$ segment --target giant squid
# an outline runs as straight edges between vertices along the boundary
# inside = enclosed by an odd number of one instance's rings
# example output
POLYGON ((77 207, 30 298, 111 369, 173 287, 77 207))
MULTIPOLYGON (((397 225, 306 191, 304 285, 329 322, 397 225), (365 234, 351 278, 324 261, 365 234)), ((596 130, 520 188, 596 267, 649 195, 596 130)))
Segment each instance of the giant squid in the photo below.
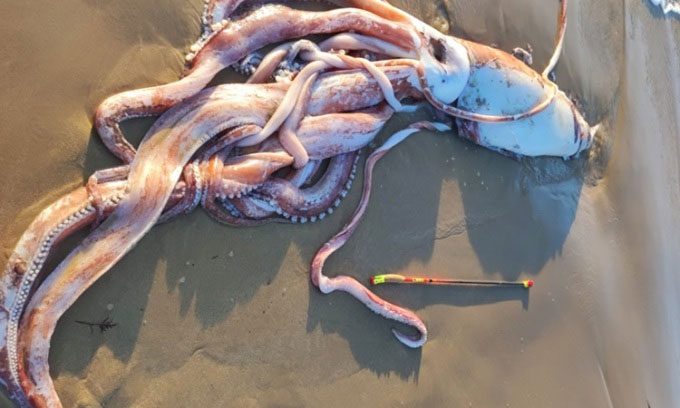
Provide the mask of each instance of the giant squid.
MULTIPOLYGON (((51 336, 59 319, 78 297, 127 253, 153 225, 202 205, 215 220, 237 226, 274 221, 292 223, 319 220, 330 214, 352 181, 357 151, 371 142, 394 112, 413 108, 411 103, 422 101, 444 114, 453 117, 461 135, 475 143, 510 156, 543 156, 574 157, 590 146, 596 127, 590 127, 570 99, 547 76, 558 60, 566 23, 566 1, 561 1, 554 55, 541 74, 501 50, 443 34, 408 14, 379 0, 350 0, 349 7, 320 12, 301 11, 280 5, 257 5, 253 10, 245 0, 210 0, 203 17, 204 33, 191 50, 187 74, 174 83, 125 92, 107 98, 96 110, 94 124, 104 143, 125 165, 95 173, 86 186, 64 196, 40 214, 19 241, 2 278, 2 308, 0 316, 0 377, 18 404, 40 407, 61 406, 49 374, 48 355, 51 336), (95 228, 52 272, 42 270, 46 258, 58 241, 90 224, 95 228), (118 124, 128 118, 161 114, 136 149, 126 140, 118 124), (220 70, 243 60, 260 62, 247 68, 248 83, 205 87, 220 70), (259 59, 252 56, 262 47, 287 40, 259 59), (318 44, 303 38, 311 34, 332 35, 318 44), (292 79, 277 76, 280 69, 291 71, 292 79), (319 162, 329 159, 328 167, 322 171, 319 162), (309 182, 317 172, 322 176, 309 186, 309 182)), ((451 124, 422 121, 392 136, 366 160, 364 187, 359 207, 345 228, 321 248, 312 262, 311 281, 324 292, 346 291, 378 314, 413 327, 415 335, 394 331, 396 338, 408 347, 421 347, 427 340, 427 327, 413 312, 385 301, 350 276, 329 278, 321 273, 325 259, 348 240, 365 211, 371 191, 372 170, 378 160, 401 141, 422 128, 446 132, 451 124)))

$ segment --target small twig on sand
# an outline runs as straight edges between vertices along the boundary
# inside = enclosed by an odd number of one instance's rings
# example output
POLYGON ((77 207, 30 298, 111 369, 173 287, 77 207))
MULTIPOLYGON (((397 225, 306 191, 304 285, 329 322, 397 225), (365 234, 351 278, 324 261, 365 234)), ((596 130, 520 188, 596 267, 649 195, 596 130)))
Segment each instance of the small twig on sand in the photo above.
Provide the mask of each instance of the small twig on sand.
POLYGON ((88 326, 90 329, 91 334, 95 326, 100 330, 100 334, 118 325, 114 322, 113 322, 110 317, 105 317, 102 321, 98 322, 90 322, 78 320, 75 320, 76 323, 82 324, 88 326))

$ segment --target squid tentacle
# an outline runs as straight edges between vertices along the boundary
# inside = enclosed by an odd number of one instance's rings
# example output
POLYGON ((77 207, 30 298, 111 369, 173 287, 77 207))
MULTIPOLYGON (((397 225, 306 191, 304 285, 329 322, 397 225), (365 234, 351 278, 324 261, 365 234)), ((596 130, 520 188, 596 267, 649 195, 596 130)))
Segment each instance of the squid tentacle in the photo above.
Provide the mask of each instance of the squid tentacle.
POLYGON ((321 160, 311 160, 302 168, 298 169, 294 169, 285 179, 295 186, 300 187, 309 182, 315 175, 319 169, 321 165, 321 160))
POLYGON ((329 209, 336 208, 351 186, 354 172, 356 168, 356 160, 358 156, 356 152, 337 155, 332 158, 324 175, 312 187, 300 188, 286 180, 278 179, 267 181, 254 192, 254 197, 263 199, 278 213, 285 218, 289 219, 294 223, 298 222, 303 223, 309 221, 314 222, 325 217, 329 209))
MULTIPOLYGON (((222 199, 221 203, 225 211, 229 212, 231 217, 241 217, 262 220, 282 222, 303 222, 302 217, 296 215, 284 214, 282 208, 288 200, 308 200, 311 204, 315 204, 314 215, 309 216, 310 222, 325 218, 327 210, 331 208, 332 204, 319 203, 316 199, 324 189, 333 190, 332 186, 326 187, 328 177, 324 176, 312 186, 302 189, 301 187, 312 175, 318 168, 318 162, 312 160, 305 168, 295 170, 292 176, 287 179, 276 179, 289 187, 285 194, 263 194, 259 189, 245 196, 232 198, 228 201, 222 199), (277 214, 283 217, 277 219, 277 214)), ((325 173, 336 172, 343 164, 332 159, 325 173)), ((335 185, 342 185, 344 180, 335 180, 335 185)), ((270 179, 260 187, 264 188, 272 181, 270 179)))
POLYGON ((191 212, 200 204, 205 181, 201 173, 201 162, 197 159, 187 164, 183 170, 183 175, 184 183, 177 183, 183 187, 176 203, 164 211, 159 218, 157 223, 163 223, 182 214, 187 214, 191 212))
POLYGON ((163 85, 119 93, 108 98, 99 106, 95 114, 95 125, 102 140, 112 153, 128 164, 135 157, 135 149, 125 138, 119 126, 120 122, 129 118, 159 114, 176 104, 198 93, 223 68, 232 64, 250 53, 271 43, 312 34, 333 33, 352 31, 370 35, 379 29, 378 38, 405 48, 411 48, 413 43, 412 33, 408 28, 361 10, 351 9, 338 9, 322 12, 308 12, 292 9, 278 5, 267 5, 214 33, 203 47, 198 51, 188 74, 178 81, 163 85), (248 41, 241 40, 248 37, 248 41), (297 22, 291 25, 291 21, 297 22))
MULTIPOLYGON (((264 200, 250 195, 230 200, 232 206, 242 215, 246 218, 259 219, 269 218, 275 216, 275 207, 264 200)), ((302 169, 293 169, 289 175, 285 179, 295 187, 300 188, 312 178, 320 167, 321 161, 317 160, 310 160, 302 169)))
POLYGON ((289 88, 284 97, 261 131, 256 135, 242 140, 239 145, 247 144, 250 145, 260 143, 276 132, 293 110, 294 110, 296 101, 303 90, 308 79, 317 75, 319 71, 326 69, 330 66, 322 61, 316 61, 307 65, 297 76, 289 88))
POLYGON ((333 67, 338 68, 356 68, 363 67, 376 81, 383 93, 385 99, 395 111, 401 110, 402 106, 394 94, 394 90, 388 76, 371 62, 365 59, 351 57, 344 55, 321 52, 316 45, 306 40, 302 40, 290 45, 285 45, 281 48, 274 51, 276 57, 261 66, 262 70, 253 75, 253 81, 259 81, 259 77, 269 73, 273 65, 283 53, 296 53, 303 50, 306 58, 313 61, 300 71, 288 90, 283 100, 261 132, 256 136, 242 141, 249 143, 259 143, 271 135, 279 127, 279 138, 283 146, 295 159, 295 166, 299 168, 305 165, 309 157, 307 153, 295 135, 295 129, 306 109, 312 86, 320 71, 333 67))
MULTIPOLYGON (((258 73, 256 80, 268 73, 274 63, 285 57, 289 65, 299 54, 305 61, 323 61, 330 67, 338 69, 365 69, 377 82, 383 92, 385 99, 395 111, 400 111, 402 108, 400 103, 394 95, 394 90, 387 76, 372 62, 364 58, 353 57, 339 53, 331 53, 327 51, 322 51, 320 47, 308 40, 303 39, 290 44, 285 44, 272 52, 273 56, 263 68, 262 72, 258 73)), ((363 36, 360 38, 366 41, 371 37, 363 36)), ((374 39, 376 42, 381 40, 374 39)))
POLYGON ((215 192, 214 194, 222 199, 227 198, 241 197, 241 195, 246 194, 269 179, 272 174, 278 170, 292 164, 293 158, 283 151, 277 152, 261 152, 253 153, 228 159, 223 162, 216 157, 213 161, 219 163, 214 169, 222 174, 220 178, 214 177, 212 181, 220 183, 211 187, 215 192))
POLYGON ((331 53, 322 51, 314 44, 305 40, 300 40, 308 44, 302 55, 304 59, 313 61, 318 60, 324 61, 328 64, 336 68, 342 69, 363 68, 375 79, 383 93, 386 101, 397 112, 402 110, 401 104, 394 95, 394 90, 387 76, 372 62, 364 58, 352 57, 348 55, 331 53))
POLYGON ((279 129, 278 134, 279 141, 283 147, 294 159, 294 167, 298 169, 304 167, 309 161, 309 155, 297 136, 296 131, 301 121, 307 110, 313 84, 316 80, 319 72, 315 72, 305 81, 299 94, 296 102, 292 110, 279 129))
MULTIPOLYGON (((154 223, 202 204, 210 214, 240 225, 252 225, 282 218, 251 219, 272 211, 296 221, 306 221, 317 210, 332 206, 318 197, 321 191, 336 191, 347 178, 347 188, 353 177, 346 161, 363 142, 376 136, 369 124, 346 139, 339 135, 322 142, 304 131, 330 112, 354 111, 384 102, 401 111, 400 99, 409 94, 424 98, 438 109, 462 120, 497 123, 518 121, 543 112, 554 102, 572 110, 574 143, 591 143, 583 134, 588 125, 547 76, 558 60, 566 26, 566 0, 562 0, 554 52, 543 74, 522 72, 528 77, 538 76, 538 101, 517 114, 483 114, 474 106, 465 111, 463 94, 471 77, 485 62, 473 67, 475 52, 484 48, 440 33, 406 13, 378 0, 350 0, 351 4, 363 10, 346 9, 315 13, 296 11, 280 6, 265 6, 239 20, 205 29, 203 42, 192 48, 195 53, 188 76, 172 84, 119 94, 106 100, 98 109, 95 123, 106 146, 132 166, 97 174, 77 193, 84 203, 72 209, 70 201, 50 209, 63 212, 55 225, 51 219, 29 228, 36 243, 19 242, 24 251, 11 259, 8 273, 2 277, 0 332, 5 338, 8 366, 0 368, 0 378, 8 379, 13 390, 19 381, 30 402, 39 406, 60 406, 49 375, 48 361, 49 341, 59 317, 78 296, 128 251, 154 223), (200 91, 217 72, 264 45, 316 33, 339 33, 357 31, 332 37, 320 47, 302 40, 295 49, 279 58, 299 56, 309 63, 290 84, 218 87, 200 91), (77 228, 106 218, 105 222, 61 263, 38 290, 31 294, 46 257, 55 242, 77 228), (332 165, 314 185, 303 188, 272 175, 277 169, 333 156, 332 165), (174 106, 173 110, 160 118, 143 140, 138 155, 120 131, 119 122, 130 117, 157 114, 174 106), (342 45, 400 56, 405 59, 374 62, 329 51, 342 45), (336 90, 327 85, 344 76, 365 81, 341 98, 330 100, 336 90), (232 147, 244 147, 262 143, 259 152, 228 158, 232 147), (126 191, 109 199, 107 187, 115 185, 126 191), (235 177, 228 172, 241 165, 251 169, 235 177), (229 128, 223 139, 204 145, 229 128), (355 73, 321 71, 353 69, 355 73), (279 130, 279 141, 268 137, 279 130), (116 207, 107 218, 108 208, 116 207), (439 44, 445 52, 436 52, 439 44)), ((349 223, 319 250, 312 263, 311 280, 324 294, 338 290, 348 292, 376 313, 414 328, 419 334, 413 338, 395 330, 396 338, 409 347, 420 347, 427 338, 427 328, 414 313, 383 300, 349 276, 326 277, 322 272, 325 260, 351 237, 368 206, 374 165, 394 146, 421 128, 444 130, 441 124, 418 123, 395 134, 367 158, 361 202, 349 223)), ((243 0, 216 0, 209 2, 205 18, 228 17, 243 0)), ((261 68, 264 73, 280 55, 275 53, 261 68)), ((549 120, 557 117, 548 109, 549 120)))
POLYGON ((562 50, 567 23, 567 0, 560 0, 560 7, 557 19, 557 30, 554 42, 554 48, 553 53, 548 63, 542 73, 543 78, 547 78, 550 73, 555 67, 559 59, 562 50))
MULTIPOLYGON (((341 6, 355 7, 367 11, 384 18, 403 23, 412 23, 413 17, 407 13, 391 5, 387 1, 377 0, 329 0, 329 2, 341 6)), ((206 13, 209 22, 213 23, 227 19, 231 17, 240 5, 251 0, 209 0, 206 4, 205 15, 206 13)))
POLYGON ((215 220, 221 223, 234 226, 255 226, 274 221, 270 219, 250 219, 244 216, 235 208, 229 204, 229 200, 242 198, 242 193, 246 193, 259 184, 275 171, 292 163, 292 159, 284 153, 277 155, 271 153, 269 157, 256 153, 226 160, 218 154, 212 158, 207 167, 208 174, 211 181, 207 184, 204 195, 203 206, 207 213, 215 220), (235 181, 234 177, 245 170, 246 176, 251 175, 251 177, 244 178, 238 177, 239 181, 235 181), (256 175, 253 179, 252 174, 256 175))
POLYGON ((23 234, 10 258, 5 272, 2 276, 2 307, 0 311, 0 333, 3 338, 3 346, 2 354, 6 356, 6 365, 0 365, 1 379, 14 399, 21 403, 26 403, 20 388, 21 368, 17 348, 20 319, 49 253, 56 243, 86 224, 83 220, 89 217, 94 219, 95 209, 90 203, 86 189, 80 188, 75 191, 67 194, 43 210, 23 234))
POLYGON ((96 219, 91 228, 93 228, 100 224, 104 219, 105 202, 99 187, 104 182, 124 180, 129 172, 129 166, 126 165, 116 167, 107 169, 99 170, 89 177, 86 184, 86 188, 96 212, 96 219))
MULTIPOLYGON (((59 406, 59 400, 49 375, 48 357, 51 336, 59 318, 83 292, 134 246, 158 219, 180 175, 182 169, 194 153, 209 139, 222 130, 264 120, 270 102, 264 101, 258 106, 251 102, 256 96, 239 94, 235 99, 226 90, 222 95, 225 100, 209 101, 189 117, 200 122, 200 126, 179 126, 168 134, 160 132, 147 139, 142 145, 128 177, 129 193, 108 219, 65 258, 37 291, 26 310, 22 324, 20 344, 20 363, 26 363, 28 376, 21 379, 22 387, 32 403, 39 406, 59 406), (79 285, 72 286, 73 279, 78 279, 79 285)), ((230 87, 230 92, 239 92, 230 87)))
MULTIPOLYGON (((264 190, 256 189, 254 196, 238 197, 236 193, 213 188, 206 202, 209 213, 224 222, 231 224, 237 223, 234 218, 241 218, 250 214, 254 218, 262 218, 273 216, 274 211, 294 222, 305 219, 321 219, 332 213, 334 208, 338 206, 341 198, 345 196, 354 176, 355 163, 349 171, 345 170, 347 175, 342 177, 334 176, 322 177, 326 184, 317 183, 315 188, 303 190, 294 187, 300 187, 308 176, 301 172, 298 180, 287 181, 278 179, 267 181, 260 187, 264 190), (310 207, 308 211, 295 211, 297 205, 310 207), (216 199, 222 202, 221 206, 213 204, 216 199), (287 186, 293 188, 285 194, 287 186), (320 195, 323 199, 314 201, 320 195)), ((393 113, 389 106, 384 105, 349 113, 337 113, 306 117, 301 121, 298 132, 303 147, 312 153, 314 159, 318 160, 356 151, 371 141, 393 113)), ((282 148, 277 143, 269 142, 262 152, 275 152, 282 148)), ((222 180, 229 180, 228 185, 237 180, 231 173, 222 172, 222 180)), ((251 181, 249 185, 253 188, 258 182, 251 181)), ((327 172, 335 167, 333 163, 327 172)))
POLYGON ((319 43, 318 48, 323 51, 340 50, 363 50, 393 58, 415 59, 417 57, 416 53, 411 50, 401 48, 391 43, 374 37, 355 33, 341 33, 333 36, 319 43))
MULTIPOLYGON (((97 200, 90 195, 88 187, 82 187, 64 195, 42 211, 23 234, 11 256, 6 270, 2 278, 2 304, 0 308, 0 334, 3 346, 0 352, 6 359, 0 367, 0 382, 4 383, 12 396, 19 404, 27 405, 24 394, 21 390, 20 383, 21 378, 26 376, 23 364, 20 364, 18 346, 20 320, 27 304, 31 299, 36 283, 45 272, 44 265, 49 255, 58 244, 76 232, 107 217, 125 196, 127 165, 96 172, 97 188, 99 195, 97 200)), ((168 205, 172 205, 177 200, 177 196, 170 200, 168 205)), ((183 190, 179 185, 176 189, 180 194, 183 190)))
POLYGON ((380 298, 354 278, 344 275, 329 277, 323 274, 323 267, 328 257, 343 246, 355 231, 367 207, 370 196, 372 181, 372 172, 375 165, 388 151, 409 136, 421 129, 446 130, 451 129, 444 124, 425 122, 418 122, 405 129, 394 134, 379 148, 374 151, 367 159, 364 172, 364 184, 359 205, 349 222, 335 235, 318 250, 311 263, 310 274, 312 283, 319 288, 322 292, 327 294, 337 290, 346 292, 362 302, 372 311, 384 317, 410 326, 418 331, 418 336, 410 336, 393 328, 393 333, 399 341, 409 347, 415 348, 423 345, 427 339, 427 329, 421 319, 410 310, 397 306, 380 298))

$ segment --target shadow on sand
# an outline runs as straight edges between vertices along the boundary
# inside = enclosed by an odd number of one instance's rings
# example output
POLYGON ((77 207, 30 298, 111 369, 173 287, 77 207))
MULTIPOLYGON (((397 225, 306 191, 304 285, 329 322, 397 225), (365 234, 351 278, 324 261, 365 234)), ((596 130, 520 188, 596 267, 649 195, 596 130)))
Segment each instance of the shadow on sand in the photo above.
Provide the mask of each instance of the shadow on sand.
MULTIPOLYGON (((466 234, 480 264, 484 277, 517 280, 522 273, 533 275, 539 273, 545 263, 560 252, 574 218, 582 185, 578 165, 555 159, 515 161, 477 147, 448 134, 423 133, 408 140, 388 155, 376 168, 374 195, 363 223, 347 245, 329 260, 325 271, 328 275, 349 274, 364 282, 375 273, 398 272, 414 262, 425 264, 431 261, 436 242, 466 234)), ((200 211, 154 228, 140 244, 78 301, 92 306, 92 315, 84 316, 82 307, 69 310, 57 328, 52 354, 52 372, 82 372, 104 343, 120 361, 128 361, 135 347, 143 320, 148 295, 158 268, 165 268, 167 290, 180 290, 180 314, 185 315, 191 307, 205 329, 223 321, 236 305, 247 304, 261 287, 269 284, 286 262, 289 248, 295 244, 303 260, 310 260, 320 245, 349 219, 361 192, 356 186, 334 216, 313 225, 269 225, 257 228, 235 229, 216 224, 200 211), (75 324, 75 320, 97 321, 110 316, 117 324, 115 333, 90 335, 88 328, 75 324), (59 354, 72 354, 72 350, 79 350, 78 357, 61 361, 59 354), (224 263, 231 253, 239 253, 238 262, 224 263), (180 279, 188 274, 193 277, 180 285, 180 279), (115 309, 105 312, 108 304, 115 304, 115 309)), ((417 381, 421 351, 407 349, 393 339, 390 330, 395 324, 377 316, 346 294, 323 295, 310 285, 307 331, 320 327, 323 333, 338 333, 347 340, 358 365, 381 375, 393 374, 417 381)), ((529 306, 528 291, 509 288, 484 288, 384 287, 377 290, 380 295, 415 310, 438 303, 462 307, 509 301, 520 301, 525 309, 529 306)), ((93 133, 84 170, 85 178, 98 168, 116 164, 93 133)), ((125 124, 125 131, 135 143, 154 120, 140 119, 125 124)), ((387 135, 411 122, 413 117, 395 117, 381 134, 387 135)), ((461 276, 448 270, 440 272, 444 276, 461 276)), ((309 279, 305 271, 301 271, 300 279, 309 279)))

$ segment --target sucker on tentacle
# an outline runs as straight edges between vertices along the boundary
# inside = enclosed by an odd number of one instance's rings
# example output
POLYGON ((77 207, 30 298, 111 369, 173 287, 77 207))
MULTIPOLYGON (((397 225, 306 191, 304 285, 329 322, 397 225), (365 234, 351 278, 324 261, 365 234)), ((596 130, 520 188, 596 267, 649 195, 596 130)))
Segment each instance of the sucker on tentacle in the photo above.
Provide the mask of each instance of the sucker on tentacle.
MULTIPOLYGON (((238 128, 246 124, 262 124, 280 96, 280 88, 262 85, 233 86, 209 89, 194 97, 199 102, 196 113, 187 114, 202 125, 193 130, 188 124, 173 125, 173 120, 165 121, 163 126, 144 138, 137 157, 131 168, 128 177, 129 193, 114 211, 112 215, 63 261, 38 290, 27 307, 23 323, 19 363, 22 355, 26 357, 28 376, 21 379, 22 386, 31 401, 39 405, 58 402, 49 374, 47 359, 49 340, 59 317, 85 289, 110 268, 157 220, 174 184, 179 177, 182 168, 193 154, 211 137, 226 128, 238 128), (68 289, 68 284, 77 275, 80 283, 77 288, 68 289), (80 254, 98 254, 87 262, 81 263, 80 254), (263 97, 257 106, 252 103, 258 95, 263 97), (161 131, 164 127, 173 128, 168 134, 161 131), (46 310, 42 304, 51 304, 50 310, 46 310)), ((337 104, 327 104, 328 109, 338 109, 337 104)), ((246 137, 241 132, 238 137, 246 137)))
MULTIPOLYGON (((185 116, 188 115, 191 110, 181 108, 168 113, 168 118, 162 118, 158 120, 158 123, 162 123, 162 125, 157 125, 153 125, 151 135, 155 132, 161 132, 165 128, 171 128, 182 117, 181 113, 185 116)), ((375 134, 379 128, 381 123, 383 123, 385 119, 378 116, 374 118, 377 119, 376 126, 370 126, 364 130, 360 130, 359 134, 363 135, 365 133, 369 137, 375 134)), ((197 98, 197 100, 201 100, 205 102, 210 102, 210 98, 214 98, 221 95, 225 92, 219 88, 215 90, 210 90, 205 93, 197 98)), ((351 122, 356 118, 366 118, 360 120, 364 120, 372 117, 370 113, 363 113, 359 113, 351 114, 344 114, 346 119, 350 121, 349 123, 362 123, 360 122, 351 122)), ((324 102, 318 102, 312 106, 318 111, 321 112, 328 108, 323 108, 324 102)), ((330 155, 337 154, 337 150, 332 150, 328 152, 324 153, 324 150, 319 150, 316 148, 317 154, 330 154, 330 155)), ((269 87, 270 91, 275 93, 272 95, 281 95, 280 91, 275 87, 269 87)), ((337 124, 342 123, 343 116, 338 116, 334 121, 334 125, 337 124)), ((123 176, 125 172, 115 172, 114 178, 119 179, 123 176)), ((155 144, 146 137, 142 143, 142 146, 149 144, 155 144)), ((189 181, 189 185, 185 187, 185 196, 190 194, 186 192, 192 189, 190 180, 186 180, 189 181)), ((368 101, 372 100, 371 92, 365 92, 363 96, 367 97, 368 101)), ((342 108, 342 105, 336 105, 324 103, 334 109, 342 108)), ((180 132, 190 129, 185 126, 181 126, 175 131, 180 132)), ((310 131, 318 134, 318 132, 313 130, 315 125, 313 120, 310 125, 311 126, 310 131)), ((304 135, 305 124, 304 126, 305 121, 301 122, 301 130, 304 135)), ((196 193, 194 197, 191 202, 195 203, 200 193, 196 193)), ((315 93, 322 93, 324 88, 316 88, 315 93)), ((113 198, 113 199, 106 201, 114 203, 118 201, 118 198, 113 198)), ((277 97, 270 97, 271 102, 275 103, 277 97)), ((106 172, 98 173, 103 180, 106 172)), ((200 172, 194 171, 198 177, 195 178, 200 180, 200 172)), ((199 185, 198 188, 193 189, 200 192, 202 190, 199 185)), ((125 167, 123 168, 125 171, 129 171, 129 168, 125 167)), ((376 90, 376 96, 379 96, 379 91, 376 90)), ((13 344, 16 344, 15 340, 10 342, 13 344)), ((363 78, 362 76, 358 76, 359 79, 363 78)), ((372 99, 378 101, 381 99, 372 99)), ((53 274, 50 278, 54 278, 53 274)), ((49 287, 48 283, 45 287, 49 287)), ((340 89, 338 88, 334 88, 335 90, 340 89)), ((318 117, 323 118, 323 115, 318 117)), ((193 166, 188 166, 189 169, 193 166)), ((353 83, 357 83, 354 80, 353 83)), ((253 106, 249 106, 250 109, 253 106)), ((236 129, 240 129, 238 126, 236 129)), ((332 127, 329 129, 333 129, 332 127)), ((361 142, 362 144, 365 142, 361 142)), ((153 183, 150 185, 154 185, 153 183)))
POLYGON ((249 54, 241 60, 231 66, 235 71, 240 73, 245 76, 250 77, 255 73, 262 62, 263 56, 258 52, 254 52, 249 54))
MULTIPOLYGON (((317 63, 313 71, 318 72, 332 67, 338 69, 364 69, 376 80, 382 91, 386 100, 395 111, 403 110, 401 104, 394 95, 394 91, 387 76, 373 63, 363 58, 352 57, 348 55, 323 51, 320 47, 308 40, 300 40, 295 42, 284 44, 274 49, 267 55, 258 68, 246 82, 251 83, 259 83, 274 75, 276 68, 282 65, 292 66, 294 60, 298 55, 308 62, 324 62, 326 66, 317 63)), ((385 42, 365 36, 355 35, 351 37, 338 37, 341 35, 329 38, 324 46, 328 47, 353 40, 352 46, 358 47, 364 42, 366 46, 374 48, 385 42)), ((300 92, 298 87, 291 87, 290 92, 294 92, 293 99, 300 92)), ((402 55, 407 53, 394 50, 395 55, 402 55)), ((297 79, 302 82, 306 81, 310 84, 315 81, 297 79)), ((309 71, 303 71, 308 75, 315 75, 309 71)), ((299 75, 306 76, 301 71, 299 75)))
POLYGON ((387 302, 376 295, 354 278, 343 275, 331 278, 323 275, 323 267, 328 257, 343 246, 355 231, 367 207, 371 189, 373 168, 377 162, 381 158, 393 147, 410 135, 422 129, 426 129, 443 131, 451 129, 447 126, 439 123, 418 122, 405 129, 394 134, 380 147, 373 152, 366 161, 364 172, 364 184, 359 205, 352 216, 350 221, 332 238, 318 250, 311 263, 310 275, 312 283, 319 288, 322 292, 327 294, 337 290, 343 291, 348 293, 362 302, 372 311, 384 317, 411 326, 419 332, 419 337, 414 337, 404 334, 393 328, 393 333, 398 340, 407 346, 413 348, 422 346, 427 341, 427 330, 423 322, 411 311, 387 302))
POLYGON ((352 175, 356 170, 357 153, 346 153, 333 157, 324 175, 313 186, 302 189, 284 179, 269 180, 255 190, 253 194, 255 198, 260 198, 269 204, 277 213, 293 222, 299 222, 304 223, 308 221, 315 222, 319 217, 324 218, 329 208, 335 208, 339 205, 341 200, 347 193, 352 184, 352 175))
MULTIPOLYGON (((40 213, 20 239, 10 258, 7 269, 0 279, 2 283, 0 315, 0 354, 6 357, 6 363, 0 365, 0 379, 10 391, 10 395, 21 405, 29 404, 19 389, 19 381, 23 374, 20 368, 17 345, 19 320, 40 276, 44 275, 43 266, 53 247, 75 232, 100 221, 98 217, 107 217, 126 194, 126 186, 127 166, 123 166, 96 172, 99 194, 98 204, 102 208, 96 209, 94 204, 95 200, 89 193, 87 188, 80 188, 63 196, 40 213)), ((177 198, 173 198, 167 205, 173 205, 177 198)), ((178 192, 183 189, 178 185, 178 192)))
MULTIPOLYGON (((106 146, 129 165, 97 172, 84 187, 57 201, 40 214, 21 238, 2 278, 0 323, 0 375, 16 402, 38 406, 61 406, 49 376, 48 355, 50 337, 60 316, 88 287, 122 257, 153 225, 201 206, 218 221, 237 226, 260 225, 267 222, 313 222, 333 212, 353 182, 357 151, 370 142, 395 111, 404 110, 404 98, 423 99, 456 119, 460 135, 490 149, 513 155, 550 155, 572 157, 590 146, 594 132, 574 105, 547 76, 559 57, 566 24, 566 0, 561 5, 553 55, 541 75, 501 50, 445 35, 406 13, 378 0, 348 0, 354 8, 317 12, 295 10, 279 5, 265 5, 237 18, 231 15, 244 0, 210 0, 205 8, 203 36, 191 49, 188 74, 175 83, 118 94, 106 99, 97 110, 95 125, 106 146), (45 260, 55 242, 79 228, 104 221, 60 263, 35 291, 45 260), (142 140, 138 153, 124 137, 118 123, 128 118, 162 113, 142 140), (203 89, 218 71, 241 60, 237 68, 250 77, 249 84, 229 84, 203 89), (254 52, 270 44, 297 39, 313 34, 331 34, 318 45, 306 39, 286 43, 259 59, 254 52), (279 71, 291 75, 291 80, 268 83, 279 71), (362 53, 375 55, 375 62, 356 57, 362 53), (328 159, 328 167, 321 172, 318 162, 328 159)), ((367 206, 374 165, 389 149, 420 128, 443 130, 447 127, 420 122, 394 135, 367 158, 361 202, 351 221, 316 254, 311 269, 311 280, 324 294, 337 290, 348 292, 378 314, 414 327, 420 333, 415 339, 395 331, 398 340, 410 347, 420 347, 428 337, 424 323, 412 312, 382 300, 350 276, 326 277, 321 273, 326 258, 345 243, 355 229, 367 206)))
MULTIPOLYGON (((201 94, 198 98, 207 97, 208 101, 197 113, 197 119, 204 118, 202 124, 197 128, 185 130, 185 126, 175 127, 167 136, 162 132, 153 135, 142 143, 137 160, 133 163, 128 178, 130 192, 103 224, 98 228, 51 273, 38 290, 29 304, 22 324, 24 335, 20 342, 23 346, 19 354, 26 356, 28 378, 22 378, 22 387, 27 393, 29 399, 38 405, 58 404, 58 397, 54 392, 47 364, 49 340, 59 318, 80 294, 122 257, 156 222, 186 162, 209 138, 223 130, 249 123, 257 123, 263 120, 265 110, 271 109, 264 101, 259 110, 248 102, 258 91, 249 98, 241 99, 228 98, 231 109, 214 112, 216 108, 223 106, 208 99, 216 97, 215 93, 201 94), (76 276, 81 284, 76 288, 69 288, 69 284, 76 276), (83 260, 81 254, 91 254, 83 260), (44 304, 52 305, 47 311, 44 304)), ((228 91, 224 90, 224 96, 228 97, 228 91)))
POLYGON ((212 35, 206 45, 201 48, 193 59, 193 65, 186 76, 174 83, 132 91, 124 92, 107 98, 99 107, 95 115, 95 125, 102 140, 112 153, 128 164, 135 156, 135 150, 120 131, 119 122, 130 118, 158 114, 199 92, 221 69, 232 64, 252 52, 270 43, 315 34, 344 32, 353 30, 360 33, 370 34, 378 28, 377 37, 408 49, 413 43, 412 33, 403 26, 386 20, 364 11, 353 9, 339 9, 322 12, 305 12, 276 5, 266 5, 239 20, 227 25, 212 35), (248 41, 241 40, 248 37, 248 41))
POLYGON ((303 84, 293 108, 288 116, 283 123, 279 126, 278 135, 279 141, 285 150, 294 158, 294 162, 293 166, 297 169, 304 167, 309 162, 309 155, 297 136, 296 132, 301 120, 307 111, 307 107, 311 93, 312 86, 318 76, 318 72, 312 74, 303 84))
MULTIPOLYGON (((51 226, 42 231, 37 226, 41 221, 39 217, 29 229, 34 229, 38 236, 30 236, 31 239, 38 243, 33 256, 28 256, 25 260, 16 249, 12 255, 3 279, 3 288, 2 329, 0 334, 4 339, 6 335, 5 353, 7 357, 7 369, 11 380, 14 384, 5 384, 13 395, 18 398, 17 390, 12 389, 14 385, 19 383, 19 371, 17 345, 19 321, 31 291, 53 246, 72 230, 77 229, 77 225, 85 218, 94 215, 96 209, 87 201, 85 204, 75 205, 69 208, 66 216, 60 219, 59 223, 51 226), (16 286, 15 294, 10 293, 9 286, 16 286), (17 283, 7 284, 6 279, 10 279, 17 283)), ((77 201, 82 196, 86 196, 83 188, 60 200, 42 213, 63 212, 60 207, 67 206, 70 201, 77 201)), ((31 244, 20 242, 17 248, 31 244)))

